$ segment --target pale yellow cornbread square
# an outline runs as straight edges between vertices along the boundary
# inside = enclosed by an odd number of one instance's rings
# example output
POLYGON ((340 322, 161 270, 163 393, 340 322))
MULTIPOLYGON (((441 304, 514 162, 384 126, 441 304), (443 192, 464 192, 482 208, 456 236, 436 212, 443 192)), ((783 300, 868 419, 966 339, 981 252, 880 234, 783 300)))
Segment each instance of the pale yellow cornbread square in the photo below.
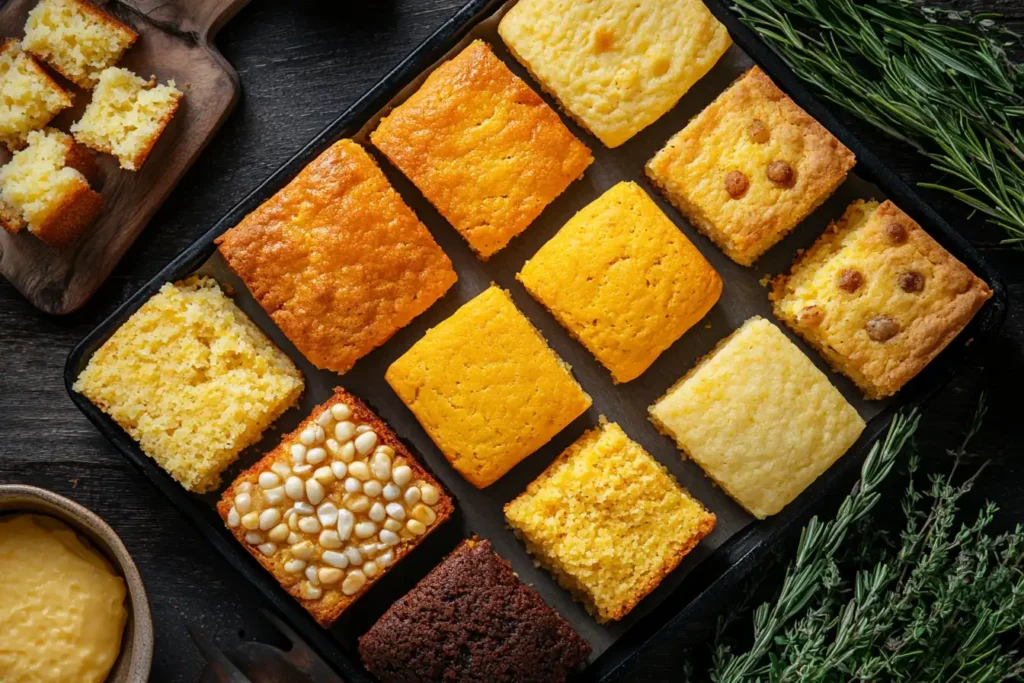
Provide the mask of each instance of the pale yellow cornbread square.
POLYGON ((741 265, 749 265, 800 223, 841 184, 855 164, 855 155, 783 93, 756 65, 743 75, 667 143, 646 166, 647 175, 662 192, 699 229, 719 245, 728 256, 741 265))
POLYGON ((572 117, 610 148, 618 147, 673 108, 682 96, 715 65, 732 43, 727 31, 700 0, 591 0, 520 0, 499 23, 499 34, 515 56, 572 117))
POLYGON ((213 279, 195 276, 181 282, 165 284, 158 293, 146 302, 97 350, 72 386, 116 421, 139 443, 142 450, 190 491, 207 492, 219 485, 220 475, 245 448, 259 440, 263 431, 298 399, 305 385, 298 369, 222 291, 213 279))
POLYGON ((543 337, 517 309, 507 292, 493 285, 431 330, 388 368, 385 378, 455 469, 479 489, 488 486, 543 445, 590 407, 592 401, 572 376, 570 369, 548 346, 543 337))
POLYGON ((774 324, 755 316, 734 332, 649 409, 652 422, 742 506, 758 519, 778 513, 849 449, 866 426, 862 418, 818 368, 774 324))
POLYGON ((615 423, 606 424, 602 418, 602 427, 588 431, 567 449, 525 491, 505 506, 506 517, 516 534, 524 540, 529 551, 602 623, 623 618, 671 572, 691 549, 715 527, 716 518, 682 488, 673 476, 615 423))
POLYGON ((775 314, 822 354, 835 369, 851 378, 872 400, 892 395, 917 374, 961 332, 992 293, 990 287, 928 235, 921 226, 891 202, 857 201, 795 262, 789 275, 776 279, 772 295, 775 314))
POLYGON ((24 145, 27 134, 43 128, 62 110, 72 105, 72 98, 36 61, 34 57, 23 50, 19 41, 9 39, 0 43, 0 141, 12 150, 20 149, 24 145))
POLYGON ((627 382, 641 375, 659 356, 712 308, 722 292, 722 280, 716 271, 647 194, 634 182, 620 182, 580 211, 526 263, 516 278, 611 372, 615 382, 627 382))

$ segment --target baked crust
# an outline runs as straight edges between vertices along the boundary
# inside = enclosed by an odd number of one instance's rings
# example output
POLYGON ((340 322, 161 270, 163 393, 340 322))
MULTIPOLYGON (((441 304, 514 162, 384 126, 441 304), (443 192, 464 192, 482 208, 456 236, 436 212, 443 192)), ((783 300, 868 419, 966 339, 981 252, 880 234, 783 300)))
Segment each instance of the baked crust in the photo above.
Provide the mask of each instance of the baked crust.
POLYGON ((103 200, 100 194, 86 185, 78 188, 72 193, 65 197, 60 206, 54 210, 48 219, 38 226, 30 226, 30 231, 41 240, 57 248, 63 248, 75 241, 92 223, 103 209, 103 200))

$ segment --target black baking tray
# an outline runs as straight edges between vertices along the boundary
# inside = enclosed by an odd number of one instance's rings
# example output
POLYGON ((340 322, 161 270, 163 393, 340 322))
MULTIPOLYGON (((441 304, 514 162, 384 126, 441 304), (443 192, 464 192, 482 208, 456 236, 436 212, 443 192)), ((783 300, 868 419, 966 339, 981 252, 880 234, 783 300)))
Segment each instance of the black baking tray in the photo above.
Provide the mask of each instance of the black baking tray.
MULTIPOLYGON (((994 269, 925 202, 811 95, 792 72, 719 0, 705 0, 706 5, 727 27, 736 45, 773 78, 777 84, 857 155, 856 175, 869 181, 920 223, 933 237, 989 284, 994 293, 963 334, 878 414, 873 417, 858 444, 783 512, 765 521, 752 523, 725 540, 654 607, 635 621, 583 673, 585 679, 606 681, 618 678, 617 672, 652 639, 678 637, 681 644, 691 624, 706 622, 735 591, 737 585, 766 560, 778 543, 810 516, 844 494, 872 443, 886 428, 894 410, 919 404, 943 388, 967 357, 997 332, 1006 314, 1006 292, 994 269)), ((344 642, 322 628, 259 566, 226 530, 211 506, 213 498, 188 493, 139 449, 137 445, 114 421, 70 388, 97 348, 133 313, 166 282, 177 280, 202 267, 215 252, 213 240, 262 203, 335 140, 355 134, 370 118, 482 22, 507 3, 503 0, 474 0, 463 7, 397 67, 222 218, 215 226, 156 275, 74 348, 65 365, 65 381, 72 400, 109 440, 165 495, 231 565, 256 586, 311 646, 350 681, 370 681, 352 649, 355 632, 344 642)), ((374 590, 397 598, 434 565, 424 560, 416 569, 406 562, 398 564, 374 590)), ((416 557, 439 559, 462 535, 450 523, 426 540, 416 557)), ((270 318, 253 317, 265 330, 270 318)))

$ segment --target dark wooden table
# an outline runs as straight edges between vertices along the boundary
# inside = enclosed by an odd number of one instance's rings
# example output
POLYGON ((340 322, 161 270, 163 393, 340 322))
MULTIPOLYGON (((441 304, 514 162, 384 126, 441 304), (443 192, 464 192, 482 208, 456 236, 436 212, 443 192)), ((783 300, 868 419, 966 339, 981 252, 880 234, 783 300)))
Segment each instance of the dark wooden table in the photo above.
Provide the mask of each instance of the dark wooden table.
MULTIPOLYGON (((367 3, 255 0, 223 30, 218 45, 240 74, 244 94, 236 111, 93 301, 80 312, 65 318, 49 318, 30 307, 7 282, 0 282, 0 482, 34 484, 60 492, 95 510, 115 528, 136 560, 147 587, 157 632, 152 681, 195 681, 202 669, 201 657, 186 635, 185 624, 193 623, 226 647, 264 626, 258 610, 264 603, 166 502, 77 411, 66 396, 62 380, 63 363, 73 344, 175 255, 213 225, 214 221, 382 76, 461 5, 461 0, 383 0, 367 3)), ((991 412, 978 449, 997 460, 985 475, 977 493, 1000 502, 1004 522, 1024 519, 1024 465, 1017 460, 1019 415, 1015 392, 1024 383, 1024 255, 998 246, 1000 234, 940 195, 928 197, 1000 267, 1010 292, 1011 310, 1002 334, 929 406, 920 442, 933 450, 958 438, 959 426, 983 388, 990 396, 991 412)), ((668 641, 652 648, 628 674, 628 680, 679 681, 681 654, 668 641)), ((910 151, 853 126, 912 182, 933 177, 925 162, 910 151)), ((999 10, 1020 29, 1024 22, 1022 0, 961 0, 955 5, 999 10)))

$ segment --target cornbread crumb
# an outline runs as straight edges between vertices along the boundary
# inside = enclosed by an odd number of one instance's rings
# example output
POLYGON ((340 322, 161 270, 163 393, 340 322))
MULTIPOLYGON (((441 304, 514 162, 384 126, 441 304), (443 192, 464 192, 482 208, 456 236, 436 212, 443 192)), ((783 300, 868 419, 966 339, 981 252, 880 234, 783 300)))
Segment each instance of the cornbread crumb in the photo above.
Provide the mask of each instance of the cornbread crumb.
POLYGON ((385 378, 455 469, 479 489, 488 486, 543 445, 591 406, 591 400, 572 376, 569 368, 548 346, 543 337, 517 309, 507 292, 493 285, 424 336, 388 368, 385 378))
POLYGON ((121 425, 140 445, 141 449, 190 491, 207 492, 218 486, 221 472, 235 461, 241 451, 258 440, 264 430, 297 400, 305 385, 298 369, 221 290, 213 279, 193 276, 183 282, 165 284, 158 293, 146 302, 95 352, 73 386, 121 425))
POLYGON ((699 0, 591 0, 585 3, 574 0, 520 0, 499 23, 499 34, 515 56, 572 117, 609 147, 618 147, 674 107, 681 97, 716 64, 732 43, 726 29, 699 0))
POLYGON ((756 315, 723 341, 649 409, 652 422, 742 506, 759 519, 779 512, 847 451, 866 426, 862 418, 814 364, 773 324, 756 315))
POLYGON ((122 168, 135 171, 140 168, 177 111, 183 93, 176 88, 173 80, 166 85, 157 85, 154 76, 147 82, 128 70, 111 66, 100 74, 90 102, 79 121, 72 125, 71 130, 77 140, 94 149, 117 157, 122 168))
POLYGON ((25 27, 25 49, 42 59, 69 80, 82 88, 89 89, 97 83, 99 73, 116 63, 138 37, 136 32, 115 18, 85 0, 41 0, 29 14, 25 27))
POLYGON ((35 60, 31 55, 23 51, 19 41, 11 39, 0 44, 0 142, 6 145, 13 151, 22 147, 29 132, 43 128, 62 110, 72 105, 72 97, 59 86, 35 60))
POLYGON ((601 623, 623 618, 670 573, 696 544, 714 528, 716 518, 686 492, 665 468, 626 435, 617 424, 602 422, 602 427, 588 431, 558 457, 520 496, 504 506, 507 520, 532 553, 601 623))
POLYGON ((715 305, 722 291, 722 279, 701 254, 637 184, 621 181, 579 212, 525 264, 517 278, 612 374, 615 382, 627 382, 641 375, 665 349, 696 323, 715 305))
POLYGON ((848 376, 873 400, 892 395, 917 374, 961 332, 992 293, 991 289, 926 233, 921 226, 891 202, 857 201, 795 262, 789 275, 776 279, 772 295, 775 314, 822 354, 836 370, 848 376))

